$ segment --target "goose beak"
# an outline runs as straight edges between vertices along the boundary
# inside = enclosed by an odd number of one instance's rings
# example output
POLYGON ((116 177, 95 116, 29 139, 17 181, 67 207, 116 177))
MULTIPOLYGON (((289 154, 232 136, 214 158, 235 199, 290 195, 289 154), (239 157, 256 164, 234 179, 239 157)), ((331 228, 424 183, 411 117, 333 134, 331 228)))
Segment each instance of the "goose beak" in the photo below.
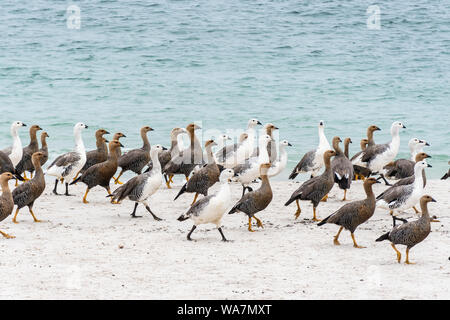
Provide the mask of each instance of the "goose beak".
POLYGON ((24 123, 22 123, 23 128, 24 127, 26 127, 28 126, 24 123))
POLYGON ((378 127, 377 126, 375 130, 377 131, 381 131, 382 129, 378 127))
POLYGON ((109 134, 111 133, 105 130, 105 134, 109 134))
POLYGON ((110 143, 109 142, 106 138, 105 141, 106 143, 110 143))
POLYGON ((120 147, 124 147, 125 146, 121 143, 120 142, 120 147))
POLYGON ((403 128, 406 129, 406 127, 407 126, 403 125, 403 128))
POLYGON ((428 164, 427 165, 428 168, 432 168, 432 165, 428 164))
POLYGON ((432 146, 427 142, 426 141, 425 146, 432 146))
POLYGON ((279 128, 275 126, 274 125, 274 130, 279 130, 279 128))
POLYGON ((288 143, 288 146, 292 146, 292 144, 290 143, 288 143))
POLYGON ((163 150, 169 150, 167 148, 163 146, 162 149, 163 150))
POLYGON ((89 128, 86 124, 85 127, 85 129, 88 129, 89 128))
POLYGON ((257 121, 257 125, 261 125, 263 124, 259 121, 257 121))

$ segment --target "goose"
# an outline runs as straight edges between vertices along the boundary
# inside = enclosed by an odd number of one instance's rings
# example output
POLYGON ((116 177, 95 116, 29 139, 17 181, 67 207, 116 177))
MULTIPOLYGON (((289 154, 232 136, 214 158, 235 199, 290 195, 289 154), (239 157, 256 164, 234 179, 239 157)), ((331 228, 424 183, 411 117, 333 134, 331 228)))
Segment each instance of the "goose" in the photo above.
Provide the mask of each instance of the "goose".
POLYGON ((363 151, 365 151, 367 147, 370 147, 375 145, 374 137, 374 132, 377 131, 382 131, 379 127, 375 125, 372 125, 367 128, 367 139, 362 139, 360 144, 361 148, 361 151, 354 155, 351 159, 351 160, 354 165, 365 166, 365 164, 361 162, 362 154, 363 156, 363 151))
MULTIPOLYGON (((414 182, 414 167, 416 163, 431 157, 431 156, 423 152, 416 155, 415 162, 409 160, 403 159, 398 160, 389 164, 385 166, 385 168, 389 166, 391 168, 390 171, 396 176, 400 176, 404 177, 397 181, 393 186, 405 185, 410 184, 414 182), (397 169, 399 172, 397 175, 397 169)), ((422 172, 424 187, 426 186, 426 178, 425 171, 422 172)))
MULTIPOLYGON (((115 133, 114 134, 112 140, 115 140, 120 141, 121 138, 126 138, 126 135, 121 132, 117 132, 115 133)), ((119 158, 122 154, 122 151, 119 147, 117 150, 116 148, 116 151, 118 155, 119 158)), ((115 178, 114 179, 115 181, 115 178)))
POLYGON ((120 156, 118 160, 118 165, 121 169, 121 170, 118 176, 115 180, 115 184, 122 184, 119 179, 125 172, 130 170, 134 172, 139 175, 144 167, 149 163, 150 159, 150 144, 147 135, 147 133, 155 130, 149 126, 145 126, 140 129, 141 138, 143 142, 143 146, 137 149, 133 149, 127 152, 120 156))
MULTIPOLYGON (((186 129, 177 127, 172 129, 171 134, 171 146, 169 150, 163 150, 159 155, 159 161, 162 169, 166 164, 170 162, 171 159, 176 157, 180 154, 180 150, 179 139, 180 135, 187 133, 186 129)), ((171 189, 170 183, 174 183, 170 178, 169 180, 165 174, 164 177, 166 181, 167 189, 171 189)), ((151 171, 154 165, 151 160, 145 173, 151 171)))
MULTIPOLYGON (((383 169, 387 170, 385 176, 397 179, 401 179, 409 177, 414 174, 414 166, 416 162, 416 157, 418 153, 417 150, 423 150, 423 146, 427 144, 425 141, 414 138, 409 141, 409 145, 411 156, 411 160, 405 159, 400 159, 391 162, 385 165, 383 169)), ((422 151, 419 153, 423 153, 422 151)))
POLYGON ((316 215, 316 209, 320 201, 330 192, 333 187, 334 183, 334 176, 333 171, 331 167, 331 157, 335 156, 336 152, 332 150, 327 150, 324 154, 325 171, 319 176, 314 177, 309 180, 305 182, 292 194, 290 198, 285 204, 286 207, 296 200, 297 210, 295 214, 295 220, 301 215, 301 210, 299 200, 311 201, 313 205, 313 221, 320 221, 316 215))
POLYGON ((100 186, 104 188, 111 195, 110 186, 110 181, 117 170, 118 166, 118 156, 117 149, 124 146, 120 142, 116 140, 112 140, 109 144, 109 154, 107 160, 103 162, 95 164, 90 167, 78 178, 72 182, 71 181, 71 185, 76 183, 80 181, 86 184, 87 188, 84 196, 82 200, 83 204, 88 204, 87 197, 90 190, 96 186, 100 186))
POLYGON ((37 132, 43 129, 37 125, 32 125, 29 131, 30 137, 30 141, 29 145, 23 148, 22 154, 22 158, 16 166, 16 174, 23 174, 25 180, 29 180, 26 176, 26 171, 32 172, 34 168, 31 159, 32 155, 39 150, 39 146, 37 138, 37 132))
MULTIPOLYGON (((41 166, 43 167, 46 163, 47 162, 49 157, 47 141, 45 140, 50 137, 46 131, 42 131, 40 139, 41 139, 41 147, 39 150, 39 152, 43 153, 43 157, 41 159, 41 166)), ((31 175, 33 173, 32 171, 31 175)), ((34 172, 34 167, 33 170, 34 172)), ((32 176, 31 177, 32 179, 32 176)))
POLYGON ((11 124, 11 125, 10 129, 12 138, 13 138, 13 145, 1 151, 8 155, 15 168, 22 158, 23 152, 21 140, 18 134, 18 130, 22 127, 26 127, 27 125, 20 121, 16 121, 11 124))
POLYGON ((216 162, 226 168, 232 168, 240 163, 238 161, 245 161, 245 154, 247 146, 246 147, 246 142, 248 138, 248 134, 245 132, 240 134, 238 142, 234 144, 225 146, 215 153, 216 162))
POLYGON ((231 204, 231 196, 230 183, 234 173, 232 169, 224 169, 221 173, 219 178, 221 185, 219 191, 215 194, 207 196, 201 199, 189 208, 189 210, 178 218, 178 221, 184 221, 188 219, 193 220, 194 224, 187 236, 187 240, 192 241, 191 236, 198 225, 211 223, 215 224, 224 242, 228 241, 224 236, 221 223, 222 217, 231 204))
POLYGON ((217 145, 213 140, 209 140, 205 142, 205 146, 208 164, 195 173, 182 187, 177 195, 174 199, 175 200, 181 195, 186 192, 195 193, 194 199, 191 205, 195 203, 199 194, 206 196, 208 195, 208 189, 214 185, 215 183, 219 181, 220 171, 218 165, 216 164, 212 149, 213 146, 217 145))
POLYGON ((377 197, 377 206, 385 209, 390 210, 390 214, 393 215, 395 210, 400 211, 404 210, 409 209, 415 206, 423 194, 424 187, 423 182, 422 170, 428 167, 432 167, 424 160, 423 161, 417 162, 414 168, 414 174, 415 178, 413 184, 392 187, 388 189, 377 197))
POLYGON ((352 202, 345 205, 318 224, 319 227, 327 223, 331 223, 340 226, 340 228, 334 239, 334 245, 340 245, 338 239, 340 234, 344 228, 349 231, 350 231, 353 242, 354 248, 365 248, 358 245, 355 239, 354 233, 357 227, 370 219, 374 214, 376 207, 376 200, 372 188, 373 184, 381 183, 374 178, 369 178, 364 181, 364 188, 366 195, 366 199, 352 202))
POLYGON ((23 207, 28 206, 30 214, 33 218, 34 222, 42 222, 37 219, 33 211, 33 206, 35 202, 42 194, 45 189, 46 184, 43 171, 40 163, 44 155, 42 152, 37 152, 32 155, 32 163, 35 169, 35 173, 34 177, 30 180, 25 182, 13 190, 12 194, 14 202, 17 207, 15 214, 12 221, 17 224, 17 216, 19 212, 23 207))
POLYGON ((151 147, 150 155, 153 162, 152 169, 149 171, 134 177, 114 191, 110 197, 112 197, 112 201, 116 202, 120 202, 124 199, 128 198, 130 201, 134 201, 135 203, 134 209, 131 215, 132 218, 138 218, 142 216, 136 216, 136 212, 139 202, 143 204, 148 212, 152 215, 154 219, 158 221, 162 220, 153 213, 149 207, 148 200, 159 188, 162 183, 162 177, 161 166, 159 162, 159 154, 166 149, 158 144, 151 147))
POLYGON ((252 191, 252 187, 247 186, 252 182, 259 177, 260 173, 260 165, 265 163, 269 163, 269 156, 267 151, 267 147, 268 143, 272 140, 270 136, 266 135, 261 135, 258 140, 261 152, 257 157, 253 157, 246 160, 243 164, 239 164, 233 168, 235 175, 234 180, 240 182, 243 188, 243 191, 242 195, 244 195, 246 190, 252 191))
POLYGON ((248 121, 247 128, 247 138, 245 142, 245 150, 244 159, 238 159, 238 164, 247 159, 251 156, 254 150, 254 146, 256 134, 256 126, 261 125, 263 124, 257 119, 251 119, 248 121))
POLYGON ((169 178, 170 181, 175 174, 183 174, 188 182, 189 176, 194 169, 198 164, 203 164, 203 153, 200 142, 195 134, 195 130, 202 128, 194 123, 190 123, 186 128, 187 133, 188 132, 190 140, 190 146, 181 151, 178 155, 172 158, 165 166, 163 171, 169 178))
MULTIPOLYGON (((0 175, 0 185, 2 189, 2 193, 0 197, 0 222, 6 219, 12 212, 14 207, 14 203, 11 191, 9 187, 8 181, 13 178, 13 174, 9 172, 5 172, 0 175)), ((0 233, 4 238, 9 239, 15 238, 15 237, 4 232, 0 230, 0 233)))
POLYGON ((324 128, 325 126, 324 121, 320 121, 318 127, 319 143, 318 147, 314 150, 307 152, 293 170, 288 179, 295 179, 299 173, 306 173, 311 172, 311 177, 315 177, 319 172, 324 165, 323 160, 323 156, 324 152, 331 149, 331 147, 324 133, 324 128))
POLYGON ((96 149, 86 152, 86 162, 82 169, 80 170, 80 174, 84 173, 87 169, 96 164, 104 162, 108 159, 108 144, 107 146, 108 141, 103 136, 110 133, 104 129, 100 129, 95 132, 96 144, 96 149))
MULTIPOLYGON (((385 178, 382 172, 384 166, 388 163, 394 160, 398 153, 400 144, 400 136, 399 134, 400 130, 406 128, 402 123, 397 121, 392 124, 391 129, 391 134, 392 138, 391 142, 384 144, 377 144, 370 146, 365 150, 363 152, 361 156, 361 162, 362 166, 368 168, 371 172, 380 174, 380 178, 382 178, 386 185, 390 185, 385 178)), ((354 162, 352 164, 360 164, 354 162)))
POLYGON ((353 143, 351 139, 352 138, 345 138, 344 141, 344 154, 347 159, 350 159, 349 154, 349 148, 350 144, 352 144, 353 143))
MULTIPOLYGON (((338 184, 339 188, 344 190, 344 197, 341 201, 346 201, 347 190, 350 189, 354 174, 353 166, 350 160, 344 154, 338 144, 343 141, 338 137, 334 137, 332 142, 334 150, 335 150, 336 154, 331 164, 334 175, 334 181, 338 184)), ((348 143, 352 142, 347 138, 346 148, 348 152, 348 143)))
POLYGON ((267 173, 268 177, 273 177, 278 175, 286 168, 288 159, 288 155, 286 151, 286 147, 291 146, 293 145, 286 140, 282 140, 279 144, 279 159, 273 163, 267 173))
MULTIPOLYGON (((270 163, 262 163, 259 167, 259 175, 262 181, 260 188, 254 191, 249 192, 243 195, 241 199, 235 204, 228 214, 232 214, 238 212, 244 212, 248 217, 248 231, 253 232, 252 225, 252 218, 256 220, 258 227, 264 228, 263 224, 260 219, 255 216, 255 214, 264 210, 271 202, 273 198, 273 194, 267 174, 268 171, 271 165, 270 163)), ((267 150, 265 147, 260 149, 265 151, 267 154, 267 150)))
POLYGON ((415 264, 409 260, 409 250, 421 242, 426 239, 431 231, 431 227, 430 222, 440 222, 430 217, 428 210, 428 203, 437 201, 428 195, 425 195, 420 198, 420 203, 422 214, 418 220, 405 223, 399 226, 394 227, 391 231, 383 235, 375 240, 378 242, 389 240, 393 249, 394 249, 397 255, 397 262, 401 263, 401 254, 398 250, 395 245, 401 244, 406 246, 406 257, 405 264, 415 264))
POLYGON ((54 195, 58 195, 57 190, 58 181, 61 180, 62 183, 65 179, 66 190, 65 195, 70 196, 68 189, 69 188, 69 184, 78 173, 83 167, 86 162, 86 154, 85 147, 83 142, 81 132, 89 127, 83 123, 80 122, 75 125, 73 130, 74 134, 75 142, 75 147, 74 151, 58 156, 53 162, 47 169, 46 174, 56 177, 55 185, 53 191, 54 195))
MULTIPOLYGON (((269 158, 271 163, 275 162, 277 159, 277 151, 273 133, 274 130, 280 129, 271 123, 268 123, 264 125, 264 133, 270 136, 272 140, 268 143, 267 150, 268 150, 269 158)), ((254 157, 258 155, 259 153, 259 146, 257 146, 254 150, 252 155, 250 156, 254 157)))

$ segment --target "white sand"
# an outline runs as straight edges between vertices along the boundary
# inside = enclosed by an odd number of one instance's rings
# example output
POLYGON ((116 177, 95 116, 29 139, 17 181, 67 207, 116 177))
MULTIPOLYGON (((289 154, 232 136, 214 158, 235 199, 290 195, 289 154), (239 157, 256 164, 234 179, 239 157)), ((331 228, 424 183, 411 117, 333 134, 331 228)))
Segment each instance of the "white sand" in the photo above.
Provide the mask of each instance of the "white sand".
MULTIPOLYGON (((397 264, 395 253, 387 242, 374 242, 376 238, 391 228, 392 220, 386 211, 377 209, 374 217, 356 231, 356 240, 367 249, 354 249, 348 231, 341 234, 341 247, 334 246, 332 240, 338 229, 335 225, 317 226, 309 220, 313 216, 310 203, 302 202, 303 211, 298 221, 294 220, 295 203, 288 207, 282 206, 299 184, 290 182, 274 182, 274 201, 265 211, 257 215, 265 225, 264 229, 255 228, 255 233, 248 232, 244 214, 226 215, 223 220, 225 235, 234 242, 223 243, 217 230, 211 225, 199 227, 192 237, 198 241, 188 242, 185 237, 193 224, 189 220, 182 223, 175 219, 187 209, 193 195, 184 195, 173 203, 178 187, 168 191, 164 186, 154 197, 150 207, 165 221, 157 222, 140 206, 138 212, 144 218, 130 219, 133 203, 125 200, 122 205, 110 205, 102 188, 96 188, 89 195, 90 205, 81 204, 84 185, 79 185, 71 189, 76 197, 55 196, 51 194, 53 183, 49 178, 46 193, 35 203, 35 213, 43 222, 34 224, 27 210, 23 209, 18 218, 20 224, 13 225, 11 216, 0 224, 0 229, 16 236, 13 240, 0 239, 0 298, 5 299, 118 299, 372 299, 450 299, 450 237, 449 233, 450 181, 430 181, 426 191, 439 202, 430 206, 430 212, 437 215, 442 223, 432 223, 432 232, 426 240, 411 250, 411 259, 416 265, 397 264)), ((324 218, 342 205, 342 191, 336 187, 332 190, 328 203, 320 203, 318 211, 319 217, 324 218)), ((352 200, 364 198, 361 182, 355 183, 349 195, 352 200)), ((239 198, 241 190, 236 184, 233 189, 235 200, 239 198)), ((376 184, 376 195, 386 187, 376 184)), ((416 218, 412 212, 406 218, 416 218)), ((404 254, 404 246, 399 247, 404 254)))

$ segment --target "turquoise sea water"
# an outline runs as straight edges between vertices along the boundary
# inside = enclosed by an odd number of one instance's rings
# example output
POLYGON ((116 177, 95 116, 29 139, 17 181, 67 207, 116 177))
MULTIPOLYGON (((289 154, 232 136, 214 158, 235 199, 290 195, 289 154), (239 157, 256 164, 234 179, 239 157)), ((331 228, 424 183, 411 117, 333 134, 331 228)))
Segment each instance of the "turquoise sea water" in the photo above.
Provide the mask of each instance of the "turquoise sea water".
MULTIPOLYGON (((290 151, 289 170, 293 167, 303 154, 317 145, 317 122, 322 119, 327 123, 326 133, 330 141, 334 135, 353 138, 352 154, 359 150, 359 140, 364 136, 368 125, 375 124, 384 129, 374 137, 378 143, 390 141, 389 128, 393 120, 402 120, 408 128, 401 133, 402 143, 400 157, 408 157, 407 141, 414 136, 426 140, 433 145, 425 151, 432 155, 430 176, 437 179, 447 170, 449 157, 450 65, 450 2, 417 0, 414 4, 401 1, 377 1, 381 11, 380 30, 369 30, 366 24, 369 1, 229 0, 188 1, 184 0, 134 0, 122 1, 102 0, 66 1, 35 0, 23 3, 13 0, 1 0, 0 13, 0 141, 1 147, 10 145, 9 124, 14 120, 21 120, 28 124, 37 123, 48 131, 51 157, 73 147, 72 125, 81 120, 91 127, 84 135, 87 148, 95 147, 94 130, 102 126, 112 132, 120 130, 128 136, 123 142, 130 148, 140 145, 137 128, 147 124, 156 129, 150 135, 150 142, 168 144, 170 128, 201 120, 204 130, 244 129, 249 118, 255 117, 264 122, 272 122, 280 128, 279 137, 290 141, 294 146, 290 151), (66 8, 76 4, 81 10, 81 29, 68 29, 66 8)), ((28 134, 25 129, 21 134, 24 144, 28 143, 28 134)))

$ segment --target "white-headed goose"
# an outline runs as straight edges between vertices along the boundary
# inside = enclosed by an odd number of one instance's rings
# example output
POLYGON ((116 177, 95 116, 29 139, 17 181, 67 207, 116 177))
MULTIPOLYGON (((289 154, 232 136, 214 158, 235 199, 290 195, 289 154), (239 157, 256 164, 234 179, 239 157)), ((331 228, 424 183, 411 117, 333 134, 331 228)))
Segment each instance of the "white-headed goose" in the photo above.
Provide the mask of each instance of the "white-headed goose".
POLYGON ((7 148, 1 151, 8 155, 15 168, 22 158, 23 152, 22 144, 18 132, 19 129, 26 126, 27 125, 20 121, 16 121, 11 124, 11 125, 10 129, 12 138, 13 138, 13 142, 12 146, 7 148))
POLYGON ((324 121, 320 121, 318 126, 319 144, 317 148, 306 153, 290 174, 289 179, 295 179, 299 173, 306 173, 311 172, 312 177, 318 176, 317 175, 324 164, 323 160, 323 156, 324 152, 331 149, 331 147, 325 135, 324 130, 325 125, 324 121))
POLYGON ((201 199, 191 206, 187 212, 181 215, 178 219, 180 221, 184 221, 190 218, 195 223, 187 236, 187 240, 192 240, 191 236, 198 225, 211 223, 216 225, 222 237, 222 241, 227 241, 223 233, 221 226, 221 221, 224 214, 231 204, 231 194, 230 185, 231 179, 234 174, 233 169, 225 169, 221 172, 220 177, 221 187, 217 193, 213 195, 209 195, 201 199))
POLYGON ((160 219, 151 210, 148 203, 148 199, 158 190, 162 182, 162 175, 161 166, 159 160, 159 154, 166 149, 158 144, 151 147, 150 155, 153 162, 152 169, 131 179, 126 183, 115 190, 111 196, 113 201, 120 202, 124 199, 128 198, 130 201, 134 201, 135 203, 134 209, 131 215, 132 218, 142 217, 140 216, 136 216, 136 211, 139 203, 142 203, 155 220, 159 221, 160 219))
POLYGON ((80 122, 75 125, 73 129, 74 136, 75 140, 75 147, 74 151, 58 156, 48 168, 46 172, 49 175, 56 177, 55 186, 53 192, 54 194, 58 195, 57 190, 58 181, 61 180, 62 183, 65 179, 66 190, 65 195, 70 196, 68 189, 69 184, 83 167, 86 162, 86 154, 85 147, 83 142, 81 133, 83 130, 88 128, 88 126, 80 122))

